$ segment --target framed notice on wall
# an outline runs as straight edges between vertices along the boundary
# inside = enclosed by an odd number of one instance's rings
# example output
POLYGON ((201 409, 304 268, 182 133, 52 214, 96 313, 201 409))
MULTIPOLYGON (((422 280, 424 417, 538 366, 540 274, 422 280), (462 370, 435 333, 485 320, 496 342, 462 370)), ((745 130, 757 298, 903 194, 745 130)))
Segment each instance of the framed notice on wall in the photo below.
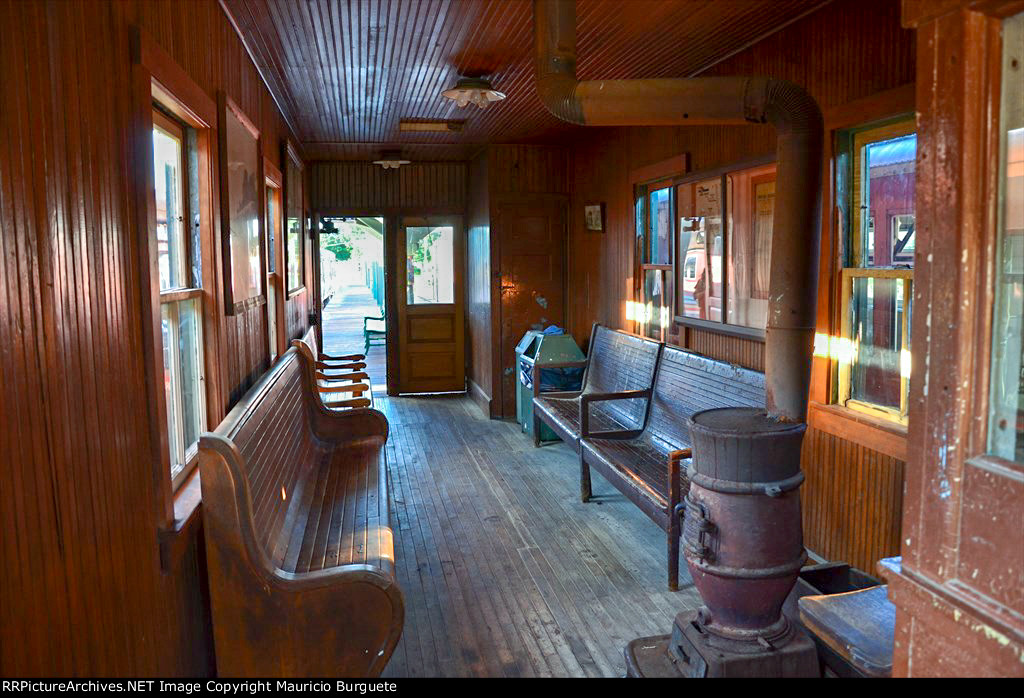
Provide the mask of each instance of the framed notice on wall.
POLYGON ((253 123, 229 97, 220 93, 220 118, 221 124, 220 147, 222 230, 226 311, 230 316, 262 302, 264 298, 264 274, 261 242, 262 220, 262 180, 259 132, 253 123))

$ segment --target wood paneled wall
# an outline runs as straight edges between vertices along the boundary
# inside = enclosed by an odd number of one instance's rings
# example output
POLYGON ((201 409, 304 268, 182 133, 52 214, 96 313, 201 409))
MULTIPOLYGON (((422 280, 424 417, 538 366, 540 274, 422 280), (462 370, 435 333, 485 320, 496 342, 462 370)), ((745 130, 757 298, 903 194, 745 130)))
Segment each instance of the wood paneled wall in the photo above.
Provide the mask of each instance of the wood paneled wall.
MULTIPOLYGON (((632 331, 633 323, 627 319, 627 301, 633 300, 634 248, 635 241, 631 172, 685 153, 694 172, 727 165, 774 152, 775 134, 768 126, 715 127, 589 128, 572 147, 569 281, 569 330, 583 342, 595 320, 632 331), (603 201, 607 207, 607 232, 602 234, 584 230, 583 205, 603 201)), ((831 4, 707 70, 703 75, 767 75, 791 80, 806 87, 825 111, 915 81, 915 44, 913 31, 901 28, 899 0, 866 3, 855 0, 835 0, 831 4)), ((871 572, 878 557, 898 553, 902 485, 886 489, 892 477, 902 477, 903 462, 851 444, 839 436, 810 428, 804 446, 804 466, 808 479, 803 490, 806 546, 833 559, 845 559, 871 572)), ((763 371, 763 342, 698 329, 677 327, 673 337, 682 345, 708 355, 763 371)))
POLYGON ((345 212, 386 213, 401 209, 426 213, 434 212, 463 213, 466 204, 467 166, 466 162, 415 162, 395 170, 386 170, 369 162, 341 161, 312 163, 312 207, 320 213, 345 212))
MULTIPOLYGON (((2 570, 0 668, 1 675, 201 675, 213 672, 202 546, 191 540, 173 569, 161 571, 158 537, 161 510, 150 455, 138 246, 151 232, 137 229, 132 120, 134 108, 130 38, 133 25, 148 33, 213 100, 221 88, 256 122, 269 146, 264 153, 280 166, 280 140, 289 132, 237 35, 215 0, 187 3, 54 0, 43 2, 0 1, 0 25, 9 28, 0 44, 0 328, 0 440, 4 501, 0 517, 2 570)), ((258 308, 245 315, 219 318, 224 341, 222 396, 238 397, 268 365, 265 324, 258 308)), ((305 314, 303 296, 289 301, 289 331, 295 335, 305 314)))
POLYGON ((488 156, 485 149, 469 163, 468 199, 466 214, 467 243, 466 248, 466 297, 467 375, 470 395, 490 418, 498 415, 492 403, 495 366, 492 327, 494 315, 492 288, 492 251, 490 195, 488 176, 488 156))

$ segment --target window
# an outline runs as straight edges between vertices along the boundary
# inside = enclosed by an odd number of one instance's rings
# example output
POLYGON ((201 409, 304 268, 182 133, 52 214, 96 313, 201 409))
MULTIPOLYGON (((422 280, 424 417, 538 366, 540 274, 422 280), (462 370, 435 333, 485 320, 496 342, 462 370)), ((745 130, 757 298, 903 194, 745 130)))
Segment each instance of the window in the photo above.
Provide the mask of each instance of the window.
POLYGON ((407 301, 408 305, 425 304, 449 304, 454 302, 454 228, 450 226, 406 227, 407 281, 407 301))
POLYGON ((1018 15, 1003 22, 1004 43, 1000 157, 999 170, 999 236, 996 267, 996 300, 993 318, 992 371, 989 398, 990 423, 988 451, 1009 461, 1024 462, 1024 332, 1021 327, 1024 314, 1024 91, 1013 61, 1019 66, 1019 53, 1024 47, 1024 15, 1018 15))
POLYGON ((915 244, 915 213, 914 208, 916 141, 914 119, 903 119, 898 122, 838 133, 837 187, 841 228, 845 231, 841 277, 842 299, 840 306, 841 333, 837 365, 838 404, 906 423, 910 362, 913 269, 915 244))
POLYGON ((672 311, 674 300, 673 252, 675 193, 671 180, 638 187, 637 210, 637 220, 642 258, 640 267, 641 283, 642 311, 638 318, 644 335, 662 341, 666 340, 672 325, 672 311))
POLYGON ((199 435, 206 427, 202 339, 202 298, 200 264, 198 215, 191 217, 190 212, 199 210, 196 186, 190 186, 189 164, 195 141, 195 132, 164 113, 158 108, 153 109, 153 135, 154 191, 156 219, 157 268, 159 276, 164 389, 167 409, 167 423, 172 483, 176 486, 188 473, 195 460, 199 435))
POLYGON ((287 290, 289 294, 296 292, 304 287, 303 205, 302 184, 302 167, 297 155, 289 145, 285 148, 286 226, 285 253, 287 290))
POLYGON ((683 317, 700 319, 718 322, 722 322, 722 255, 723 251, 721 177, 677 185, 677 195, 679 221, 678 246, 682 274, 678 284, 680 291, 680 306, 678 310, 683 317))
POLYGON ((266 188, 267 253, 267 323, 270 361, 274 360, 278 354, 277 321, 277 300, 279 277, 276 267, 276 245, 279 237, 280 213, 280 190, 268 177, 266 188))
POLYGON ((765 329, 767 320, 775 194, 775 165, 771 164, 727 173, 726 179, 728 265, 727 270, 727 324, 751 328, 765 329))

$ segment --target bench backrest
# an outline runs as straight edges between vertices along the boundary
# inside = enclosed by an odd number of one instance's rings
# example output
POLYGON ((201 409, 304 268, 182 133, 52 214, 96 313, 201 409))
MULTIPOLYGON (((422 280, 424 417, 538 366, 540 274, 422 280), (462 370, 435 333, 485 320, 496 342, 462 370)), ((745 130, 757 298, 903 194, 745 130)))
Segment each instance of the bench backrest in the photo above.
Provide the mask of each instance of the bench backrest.
MULTIPOLYGON (((241 458, 232 460, 247 483, 250 496, 254 537, 267 557, 277 566, 281 568, 286 548, 280 539, 291 504, 300 497, 304 480, 316 462, 320 449, 312 427, 307 391, 303 382, 304 366, 296 349, 291 348, 235 407, 217 429, 216 434, 232 442, 241 458)), ((200 442, 201 451, 208 446, 215 449, 214 444, 204 444, 205 436, 200 442)), ((235 482, 236 489, 243 484, 235 482)))
MULTIPOLYGON (((583 393, 606 393, 648 389, 652 386, 661 346, 659 342, 612 329, 596 324, 593 330, 588 353, 588 362, 583 381, 583 393)), ((600 403, 601 408, 609 410, 638 427, 642 426, 646 415, 647 401, 642 399, 612 401, 600 403)))
POLYGON ((690 442, 687 418, 698 411, 719 407, 744 406, 764 407, 765 401, 764 374, 713 359, 676 347, 666 346, 662 351, 655 382, 646 432, 647 436, 661 439, 675 449, 690 442))
POLYGON ((307 331, 300 340, 309 348, 314 362, 319 361, 317 330, 317 325, 311 325, 307 331))

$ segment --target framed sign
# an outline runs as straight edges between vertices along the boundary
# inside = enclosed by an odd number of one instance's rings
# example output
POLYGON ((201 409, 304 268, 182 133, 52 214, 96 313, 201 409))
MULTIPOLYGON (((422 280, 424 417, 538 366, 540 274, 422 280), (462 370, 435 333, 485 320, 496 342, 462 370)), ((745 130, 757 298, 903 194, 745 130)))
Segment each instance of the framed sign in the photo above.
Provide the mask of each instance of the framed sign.
POLYGON ((590 203, 584 206, 585 220, 585 226, 586 230, 596 232, 605 232, 605 203, 590 203))
POLYGON ((234 315, 262 302, 264 298, 264 276, 261 238, 262 224, 262 179, 259 133, 255 126, 226 94, 220 93, 221 136, 220 140, 222 231, 222 239, 225 279, 225 302, 227 314, 234 315))
POLYGON ((303 169, 303 165, 297 151, 291 143, 286 141, 284 147, 285 181, 285 271, 287 290, 289 296, 304 289, 304 242, 303 169))

